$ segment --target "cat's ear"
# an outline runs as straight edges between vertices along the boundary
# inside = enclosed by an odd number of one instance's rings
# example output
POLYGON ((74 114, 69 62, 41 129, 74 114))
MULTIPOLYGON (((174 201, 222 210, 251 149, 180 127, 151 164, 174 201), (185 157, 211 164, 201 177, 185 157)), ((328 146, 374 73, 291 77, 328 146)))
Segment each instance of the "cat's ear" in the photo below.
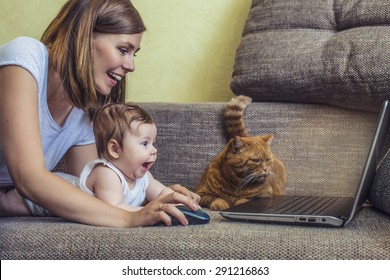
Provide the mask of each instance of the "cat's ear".
POLYGON ((244 144, 241 138, 242 137, 236 136, 235 137, 231 139, 231 149, 234 155, 235 154, 236 154, 243 148, 244 144))
POLYGON ((266 134, 268 135, 261 136, 261 139, 269 145, 272 143, 273 138, 273 134, 266 134))

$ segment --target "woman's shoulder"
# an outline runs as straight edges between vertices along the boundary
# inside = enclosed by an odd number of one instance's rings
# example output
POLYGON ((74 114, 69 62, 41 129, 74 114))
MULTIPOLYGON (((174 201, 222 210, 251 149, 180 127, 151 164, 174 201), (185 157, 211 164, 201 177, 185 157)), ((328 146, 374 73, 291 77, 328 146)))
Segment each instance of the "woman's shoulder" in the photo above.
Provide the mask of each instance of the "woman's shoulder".
POLYGON ((25 69, 31 73, 37 82, 40 87, 43 87, 44 78, 47 73, 48 65, 48 53, 45 45, 41 42, 33 38, 27 37, 18 37, 9 42, 4 45, 0 46, 0 66, 11 65, 16 65, 21 67, 25 69))
POLYGON ((30 37, 20 36, 22 37, 16 37, 16 38, 12 40, 7 42, 3 45, 0 47, 3 48, 9 49, 11 50, 15 48, 23 48, 27 49, 29 48, 46 49, 45 45, 37 39, 30 37))
POLYGON ((38 40, 34 38, 30 37, 18 37, 0 46, 0 56, 1 60, 8 60, 15 59, 20 60, 33 57, 31 58, 37 57, 37 59, 41 59, 47 55, 47 50, 44 44, 38 40))
POLYGON ((7 42, 6 44, 39 44, 43 45, 43 43, 36 39, 32 37, 23 36, 19 36, 7 42))

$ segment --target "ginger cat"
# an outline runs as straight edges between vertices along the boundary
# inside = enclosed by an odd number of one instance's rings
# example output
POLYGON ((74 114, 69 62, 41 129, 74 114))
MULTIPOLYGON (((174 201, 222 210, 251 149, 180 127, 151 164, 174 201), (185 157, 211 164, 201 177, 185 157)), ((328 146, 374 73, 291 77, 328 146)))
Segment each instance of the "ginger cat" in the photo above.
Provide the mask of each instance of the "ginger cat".
POLYGON ((233 98, 228 104, 224 112, 225 124, 229 140, 222 151, 213 159, 205 171, 196 189, 196 193, 201 196, 200 205, 214 210, 222 210, 258 197, 269 197, 274 194, 279 195, 284 194, 287 175, 284 165, 272 152, 270 147, 273 137, 271 134, 260 136, 249 136, 243 121, 243 116, 245 108, 251 103, 252 99, 243 95, 233 98))

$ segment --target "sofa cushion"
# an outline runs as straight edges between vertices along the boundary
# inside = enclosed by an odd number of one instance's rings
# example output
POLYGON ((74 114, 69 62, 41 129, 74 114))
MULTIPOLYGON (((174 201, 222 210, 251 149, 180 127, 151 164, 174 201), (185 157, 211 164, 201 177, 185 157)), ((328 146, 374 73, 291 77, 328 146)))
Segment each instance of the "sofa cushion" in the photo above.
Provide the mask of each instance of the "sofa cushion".
POLYGON ((308 1, 296 0, 254 0, 247 21, 240 46, 237 51, 230 89, 235 93, 248 95, 255 101, 274 101, 319 103, 378 112, 383 100, 390 98, 390 40, 388 35, 390 31, 390 6, 387 0, 335 0, 331 1, 315 0, 308 1))

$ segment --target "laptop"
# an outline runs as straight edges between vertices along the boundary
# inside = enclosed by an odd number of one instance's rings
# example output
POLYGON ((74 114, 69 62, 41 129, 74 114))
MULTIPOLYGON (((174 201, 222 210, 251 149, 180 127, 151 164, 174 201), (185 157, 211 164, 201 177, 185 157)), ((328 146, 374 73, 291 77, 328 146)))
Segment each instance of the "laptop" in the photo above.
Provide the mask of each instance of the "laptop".
POLYGON ((328 197, 276 195, 270 198, 259 198, 235 206, 219 212, 223 217, 233 220, 255 222, 270 222, 302 225, 339 227, 347 225, 361 208, 368 197, 370 188, 375 174, 378 160, 380 156, 390 119, 390 109, 389 101, 384 101, 379 115, 375 132, 355 197, 328 197))

